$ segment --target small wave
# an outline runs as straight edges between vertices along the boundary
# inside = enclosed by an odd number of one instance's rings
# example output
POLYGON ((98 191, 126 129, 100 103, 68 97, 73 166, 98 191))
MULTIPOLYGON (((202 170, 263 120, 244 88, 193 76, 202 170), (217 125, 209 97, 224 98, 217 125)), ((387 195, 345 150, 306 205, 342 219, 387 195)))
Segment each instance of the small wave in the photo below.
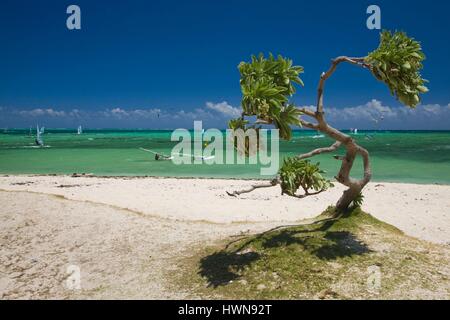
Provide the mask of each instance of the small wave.
POLYGON ((450 150, 450 145, 439 145, 441 146, 437 146, 431 149, 434 151, 445 150, 450 150))
POLYGON ((43 146, 28 146, 14 147, 11 148, 23 149, 21 148, 28 149, 34 149, 47 148, 51 148, 51 146, 47 145, 43 146))
POLYGON ((316 135, 312 136, 306 135, 308 136, 300 136, 295 138, 302 139, 316 139, 323 138, 326 136, 324 135, 316 135))

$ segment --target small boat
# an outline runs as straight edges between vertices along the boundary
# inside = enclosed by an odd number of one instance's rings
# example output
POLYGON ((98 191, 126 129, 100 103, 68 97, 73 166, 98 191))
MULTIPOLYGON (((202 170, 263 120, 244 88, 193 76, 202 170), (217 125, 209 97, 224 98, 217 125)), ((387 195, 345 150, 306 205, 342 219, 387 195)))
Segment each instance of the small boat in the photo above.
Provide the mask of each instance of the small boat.
POLYGON ((36 137, 35 142, 37 146, 44 146, 44 142, 41 136, 44 132, 44 127, 41 128, 41 130, 37 124, 36 131, 36 137))
MULTIPOLYGON (((156 152, 152 150, 143 148, 139 148, 140 150, 151 153, 155 155, 155 160, 173 160, 174 158, 174 154, 171 154, 171 156, 168 156, 158 152, 156 152)), ((186 157, 190 158, 194 160, 203 160, 201 161, 211 160, 215 158, 215 156, 207 156, 209 157, 201 156, 197 156, 189 154, 185 154, 179 153, 180 154, 175 154, 182 157, 186 157)))
POLYGON ((83 133, 82 126, 80 125, 77 130, 77 134, 80 135, 83 133))
POLYGON ((318 131, 317 131, 316 135, 312 136, 313 139, 318 139, 326 137, 318 131))

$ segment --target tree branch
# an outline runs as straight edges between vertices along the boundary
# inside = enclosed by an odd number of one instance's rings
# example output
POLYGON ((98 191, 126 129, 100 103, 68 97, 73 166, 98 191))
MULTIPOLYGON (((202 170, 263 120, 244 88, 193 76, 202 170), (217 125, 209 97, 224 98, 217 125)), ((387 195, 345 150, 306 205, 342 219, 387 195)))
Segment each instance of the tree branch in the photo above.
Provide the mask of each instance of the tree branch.
POLYGON ((324 153, 328 153, 332 152, 336 150, 340 147, 342 143, 338 141, 329 147, 323 148, 319 148, 312 151, 308 153, 302 154, 296 157, 299 159, 303 159, 310 158, 316 155, 324 153))
POLYGON ((305 194, 301 195, 289 195, 289 196, 301 199, 303 199, 309 196, 312 196, 317 195, 327 190, 328 189, 322 189, 322 190, 315 192, 311 193, 307 192, 305 194))
MULTIPOLYGON (((371 171, 368 151, 357 144, 351 136, 347 135, 328 125, 324 117, 323 104, 323 98, 325 82, 331 77, 340 63, 345 62, 359 66, 364 68, 371 69, 371 66, 365 63, 365 57, 358 58, 342 56, 333 60, 330 69, 321 75, 318 87, 317 98, 317 105, 316 118, 318 122, 319 131, 324 133, 344 145, 347 151, 345 156, 335 156, 335 158, 342 161, 340 170, 337 176, 335 177, 338 182, 348 187, 337 203, 336 206, 339 211, 345 210, 357 196, 371 179, 371 171), (364 171, 364 176, 361 180, 351 178, 350 173, 352 169, 354 161, 357 155, 361 155, 363 159, 364 171)), ((326 152, 329 148, 314 150, 310 154, 314 155, 314 152, 326 152)))
POLYGON ((316 119, 317 117, 316 118, 316 114, 315 112, 305 108, 298 108, 299 111, 304 114, 311 117, 316 119))
POLYGON ((360 154, 363 159, 364 176, 360 181, 359 179, 359 184, 363 187, 371 180, 372 174, 370 163, 369 152, 364 148, 358 145, 356 146, 357 150, 357 153, 360 154))
MULTIPOLYGON (((252 185, 250 188, 238 191, 229 192, 227 191, 228 196, 236 197, 242 194, 254 192, 252 191, 262 188, 268 188, 277 186, 280 182, 278 178, 274 178, 270 183, 258 185, 252 185)), ((327 190, 328 189, 323 189, 316 192, 314 192, 310 193, 306 191, 305 194, 301 195, 289 195, 289 196, 301 199, 311 196, 317 195, 327 190)))
POLYGON ((267 188, 274 187, 279 184, 279 182, 278 178, 275 178, 269 183, 257 185, 252 185, 250 188, 238 191, 236 191, 230 192, 226 191, 229 196, 236 197, 242 194, 253 192, 254 190, 262 188, 267 188))
POLYGON ((317 113, 323 114, 323 93, 325 82, 335 71, 338 65, 343 62, 347 62, 362 67, 369 68, 371 67, 364 62, 365 57, 357 57, 359 58, 352 57, 340 56, 333 60, 330 69, 326 72, 322 73, 319 83, 318 89, 317 106, 317 113))
POLYGON ((260 124, 267 125, 271 124, 271 122, 265 120, 257 119, 255 122, 256 125, 260 124))
POLYGON ((318 124, 314 124, 310 122, 306 121, 302 119, 299 119, 300 124, 304 127, 315 130, 319 130, 319 126, 318 124))

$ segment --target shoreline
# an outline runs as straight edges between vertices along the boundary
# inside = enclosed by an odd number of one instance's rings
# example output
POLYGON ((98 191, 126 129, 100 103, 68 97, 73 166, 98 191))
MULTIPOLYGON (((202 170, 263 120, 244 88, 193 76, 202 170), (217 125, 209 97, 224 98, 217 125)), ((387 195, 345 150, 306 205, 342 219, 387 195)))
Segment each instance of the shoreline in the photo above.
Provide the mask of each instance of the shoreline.
MULTIPOLYGON (((260 189, 248 194, 244 194, 236 198, 228 196, 225 192, 244 189, 262 180, 189 178, 135 177, 112 177, 56 175, 0 175, 0 190, 11 192, 16 191, 52 195, 89 204, 101 204, 127 210, 143 216, 154 217, 176 221, 224 224, 257 223, 263 222, 278 223, 295 223, 316 217, 328 207, 335 204, 346 187, 338 185, 321 194, 301 199, 281 195, 279 187, 260 189)), ((363 209, 377 218, 395 226, 410 236, 437 243, 450 244, 450 185, 428 185, 381 182, 372 182, 365 188, 363 209)), ((32 204, 17 203, 17 207, 26 207, 32 204)))
MULTIPOLYGON (((60 177, 83 178, 117 179, 130 180, 137 179, 168 179, 191 180, 195 179, 200 180, 216 180, 231 181, 266 182, 271 180, 274 178, 262 178, 260 179, 256 178, 234 177, 216 177, 194 176, 174 176, 140 175, 100 175, 89 173, 74 173, 70 174, 54 173, 49 173, 45 174, 41 173, 29 173, 31 174, 24 173, 16 174, 0 173, 0 178, 7 177, 60 177)), ((425 186, 450 186, 450 183, 438 183, 440 182, 430 183, 393 181, 377 180, 372 179, 369 183, 386 184, 418 185, 425 186)), ((332 183, 339 183, 332 179, 331 179, 332 183)))

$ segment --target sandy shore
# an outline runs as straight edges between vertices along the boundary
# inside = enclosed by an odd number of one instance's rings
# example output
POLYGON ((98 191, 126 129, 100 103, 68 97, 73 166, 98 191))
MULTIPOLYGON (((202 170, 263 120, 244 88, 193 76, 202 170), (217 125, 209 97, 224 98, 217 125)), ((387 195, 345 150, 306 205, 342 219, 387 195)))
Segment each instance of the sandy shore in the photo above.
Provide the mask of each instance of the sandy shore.
POLYGON ((192 255, 192 248, 211 244, 220 239, 236 239, 233 237, 252 232, 261 232, 276 225, 272 223, 230 224, 212 224, 176 221, 140 215, 133 212, 104 205, 68 200, 53 196, 23 192, 8 192, 0 191, 0 202, 2 206, 0 213, 0 299, 169 299, 200 298, 187 291, 173 286, 169 280, 178 271, 180 259, 192 255), (80 290, 67 286, 72 266, 78 267, 80 272, 80 290))
MULTIPOLYGON (((324 194, 300 200, 281 195, 278 188, 259 190, 234 199, 224 192, 247 187, 256 181, 191 179, 127 178, 110 178, 55 176, 1 176, 0 182, 0 299, 37 298, 61 298, 66 299, 89 298, 142 298, 165 299, 198 298, 187 291, 181 291, 165 280, 177 272, 179 260, 190 256, 196 248, 212 245, 219 240, 232 240, 241 235, 260 232, 278 226, 297 222, 302 219, 314 217, 339 198, 342 188, 337 187, 324 194), (82 290, 71 290, 67 288, 68 269, 70 265, 80 266, 82 290)), ((375 216, 396 226, 409 235, 432 242, 450 244, 450 186, 374 183, 366 187, 364 209, 375 216)))
MULTIPOLYGON (((23 191, 62 196, 67 199, 110 205, 118 208, 125 209, 147 216, 181 221, 200 221, 216 223, 261 222, 293 222, 318 215, 330 205, 335 203, 344 189, 340 184, 325 193, 300 200, 286 196, 281 196, 279 188, 262 189, 234 198, 227 195, 226 191, 238 190, 259 182, 244 180, 203 179, 125 178, 72 177, 68 176, 0 176, 0 190, 11 191, 23 191)), ((397 227, 409 235, 436 243, 450 243, 450 186, 389 183, 371 183, 364 190, 365 199, 363 209, 380 219, 397 227)))

